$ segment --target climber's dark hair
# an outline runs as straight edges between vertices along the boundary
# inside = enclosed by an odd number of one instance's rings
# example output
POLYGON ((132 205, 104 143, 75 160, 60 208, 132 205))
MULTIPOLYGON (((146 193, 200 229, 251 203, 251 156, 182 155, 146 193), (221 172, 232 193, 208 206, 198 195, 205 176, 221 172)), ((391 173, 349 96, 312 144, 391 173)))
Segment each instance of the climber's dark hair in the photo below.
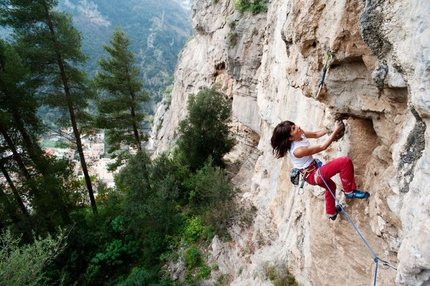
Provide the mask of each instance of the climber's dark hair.
POLYGON ((289 150, 291 146, 291 140, 289 140, 291 131, 291 126, 295 125, 293 122, 289 121, 283 121, 276 126, 273 132, 271 139, 271 145, 273 149, 273 152, 277 158, 285 157, 284 156, 289 150))

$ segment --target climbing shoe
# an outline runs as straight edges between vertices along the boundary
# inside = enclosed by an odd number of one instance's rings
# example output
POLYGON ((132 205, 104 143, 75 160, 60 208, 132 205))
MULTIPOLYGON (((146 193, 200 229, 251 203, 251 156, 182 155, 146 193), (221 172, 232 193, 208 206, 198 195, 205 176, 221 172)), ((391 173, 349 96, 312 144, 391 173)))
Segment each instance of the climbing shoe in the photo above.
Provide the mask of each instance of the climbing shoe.
POLYGON ((346 198, 351 199, 364 199, 370 197, 370 194, 367 192, 360 191, 358 190, 354 190, 350 193, 346 193, 342 190, 344 193, 346 198))
POLYGON ((335 220, 336 220, 338 213, 340 213, 342 209, 340 205, 336 205, 336 214, 328 217, 330 218, 330 219, 334 221, 335 220))

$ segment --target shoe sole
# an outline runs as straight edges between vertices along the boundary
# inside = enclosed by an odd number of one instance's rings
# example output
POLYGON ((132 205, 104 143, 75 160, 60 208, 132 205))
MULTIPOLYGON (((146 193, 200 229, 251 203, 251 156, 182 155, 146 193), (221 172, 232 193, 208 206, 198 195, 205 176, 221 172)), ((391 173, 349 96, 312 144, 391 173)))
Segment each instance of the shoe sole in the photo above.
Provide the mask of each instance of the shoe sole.
POLYGON ((363 196, 364 197, 358 197, 356 196, 352 197, 348 197, 348 196, 346 193, 345 196, 346 198, 351 199, 365 199, 369 197, 370 197, 370 193, 366 192, 365 192, 363 196))
POLYGON ((336 205, 336 214, 332 216, 329 217, 329 219, 332 219, 330 220, 335 221, 337 217, 337 216, 342 210, 342 208, 338 205, 336 205))

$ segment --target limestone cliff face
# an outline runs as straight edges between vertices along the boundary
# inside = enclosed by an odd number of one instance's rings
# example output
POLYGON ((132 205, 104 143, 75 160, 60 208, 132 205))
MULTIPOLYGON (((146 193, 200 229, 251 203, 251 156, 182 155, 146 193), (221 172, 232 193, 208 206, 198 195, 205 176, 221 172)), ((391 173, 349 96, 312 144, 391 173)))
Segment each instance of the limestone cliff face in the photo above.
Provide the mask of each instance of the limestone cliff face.
POLYGON ((325 162, 342 155, 349 155, 354 162, 358 187, 371 192, 369 200, 345 200, 338 180, 338 198, 376 255, 394 266, 397 270, 379 265, 377 280, 379 285, 430 285, 430 136, 427 127, 430 122, 430 17, 430 2, 414 0, 383 1, 357 0, 348 1, 272 0, 268 5, 268 12, 255 15, 236 11, 232 0, 195 0, 191 18, 195 34, 181 52, 170 103, 166 100, 159 105, 154 122, 156 154, 169 150, 174 142, 176 125, 186 114, 187 96, 217 82, 221 83, 224 93, 232 99, 234 122, 232 128, 238 139, 238 144, 229 156, 233 161, 240 162, 242 167, 233 181, 242 189, 242 202, 255 205, 257 212, 253 225, 248 229, 231 228, 233 240, 227 243, 214 240, 210 259, 219 265, 219 271, 229 275, 230 285, 272 285, 266 274, 267 265, 287 265, 301 285, 372 285, 375 268, 374 257, 355 231, 345 216, 341 214, 335 222, 328 220, 324 212, 324 197, 322 188, 305 185, 303 195, 289 182, 289 171, 293 167, 289 158, 274 160, 270 145, 271 133, 278 122, 289 119, 307 130, 333 127, 335 118, 346 118, 346 135, 317 157, 325 162), (327 51, 331 51, 335 58, 318 99, 314 99, 327 51))

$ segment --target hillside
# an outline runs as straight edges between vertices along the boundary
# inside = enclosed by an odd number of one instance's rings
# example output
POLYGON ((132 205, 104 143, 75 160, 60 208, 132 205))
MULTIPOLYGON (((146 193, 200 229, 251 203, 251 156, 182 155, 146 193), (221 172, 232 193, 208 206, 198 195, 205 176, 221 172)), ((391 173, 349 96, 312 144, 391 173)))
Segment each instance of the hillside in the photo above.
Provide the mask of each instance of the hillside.
POLYGON ((165 89, 172 81, 178 55, 187 40, 191 35, 191 28, 189 18, 189 4, 170 0, 156 1, 152 0, 136 1, 105 0, 89 1, 66 0, 59 2, 58 8, 72 15, 74 26, 82 33, 83 41, 83 51, 89 55, 87 69, 90 75, 94 74, 98 67, 97 60, 103 52, 103 45, 108 43, 116 26, 120 25, 128 35, 132 43, 131 48, 137 55, 137 63, 142 71, 145 88, 151 92, 152 100, 156 102, 160 100, 165 89))

